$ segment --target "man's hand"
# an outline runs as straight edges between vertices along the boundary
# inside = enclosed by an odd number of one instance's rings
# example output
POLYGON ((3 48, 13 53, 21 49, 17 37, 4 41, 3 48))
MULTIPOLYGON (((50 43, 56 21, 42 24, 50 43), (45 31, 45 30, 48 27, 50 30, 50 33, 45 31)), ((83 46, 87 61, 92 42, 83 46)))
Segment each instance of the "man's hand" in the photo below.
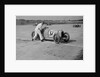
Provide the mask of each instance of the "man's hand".
POLYGON ((41 29, 39 28, 37 29, 41 31, 41 29))

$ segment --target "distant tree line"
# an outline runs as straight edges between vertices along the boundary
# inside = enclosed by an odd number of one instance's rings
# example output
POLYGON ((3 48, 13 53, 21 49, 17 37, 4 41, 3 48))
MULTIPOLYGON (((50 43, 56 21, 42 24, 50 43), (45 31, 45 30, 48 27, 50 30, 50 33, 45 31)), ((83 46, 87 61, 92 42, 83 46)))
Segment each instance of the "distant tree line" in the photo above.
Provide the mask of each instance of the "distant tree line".
POLYGON ((49 25, 56 24, 83 24, 83 19, 77 20, 30 20, 20 19, 16 19, 16 25, 31 25, 32 23, 32 25, 36 23, 38 23, 42 21, 44 21, 44 23, 49 25))

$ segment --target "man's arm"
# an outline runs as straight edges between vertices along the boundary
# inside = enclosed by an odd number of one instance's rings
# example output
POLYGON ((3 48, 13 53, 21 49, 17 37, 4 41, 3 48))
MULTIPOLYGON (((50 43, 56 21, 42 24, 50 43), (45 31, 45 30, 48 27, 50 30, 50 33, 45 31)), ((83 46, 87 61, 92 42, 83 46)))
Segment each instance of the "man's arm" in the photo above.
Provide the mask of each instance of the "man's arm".
POLYGON ((43 30, 42 29, 43 24, 41 23, 38 28, 39 30, 43 30))

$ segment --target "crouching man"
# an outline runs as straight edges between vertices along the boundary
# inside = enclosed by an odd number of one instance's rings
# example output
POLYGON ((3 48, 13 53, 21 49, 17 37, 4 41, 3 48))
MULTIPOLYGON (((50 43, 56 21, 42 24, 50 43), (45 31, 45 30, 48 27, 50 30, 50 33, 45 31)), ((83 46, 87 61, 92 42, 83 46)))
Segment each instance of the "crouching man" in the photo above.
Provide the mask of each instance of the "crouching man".
POLYGON ((42 43, 44 40, 44 38, 41 32, 43 24, 45 23, 42 22, 38 24, 35 29, 35 34, 33 38, 32 37, 32 41, 36 39, 36 38, 38 34, 42 43))

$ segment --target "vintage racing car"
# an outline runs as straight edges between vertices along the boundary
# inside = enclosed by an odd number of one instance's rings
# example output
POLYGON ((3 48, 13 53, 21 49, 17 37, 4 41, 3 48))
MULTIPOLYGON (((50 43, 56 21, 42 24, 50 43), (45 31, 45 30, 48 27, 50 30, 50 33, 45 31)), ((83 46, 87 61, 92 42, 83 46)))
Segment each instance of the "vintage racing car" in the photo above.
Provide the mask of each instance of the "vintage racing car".
MULTIPOLYGON (((57 44, 58 44, 62 42, 66 43, 70 40, 70 36, 69 33, 65 32, 62 30, 57 30, 49 29, 49 27, 44 27, 41 31, 42 34, 45 40, 50 39, 48 40, 52 40, 57 44)), ((33 38, 35 34, 35 32, 34 30, 31 34, 32 39, 33 38)), ((40 40, 39 34, 35 40, 40 40)))

